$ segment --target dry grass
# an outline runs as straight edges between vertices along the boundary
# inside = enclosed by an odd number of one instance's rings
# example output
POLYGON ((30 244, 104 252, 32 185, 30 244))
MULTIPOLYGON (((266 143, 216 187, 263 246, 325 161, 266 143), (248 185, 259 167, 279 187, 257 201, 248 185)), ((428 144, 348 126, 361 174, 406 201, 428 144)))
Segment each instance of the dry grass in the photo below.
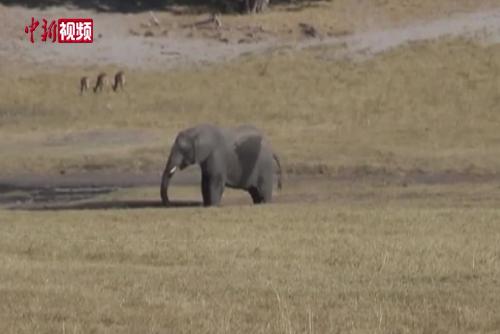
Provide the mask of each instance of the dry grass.
POLYGON ((304 4, 298 3, 296 10, 287 6, 279 6, 273 11, 251 19, 257 23, 278 31, 283 28, 293 29, 301 22, 308 22, 313 24, 323 31, 339 32, 343 31, 362 30, 374 28, 382 28, 409 22, 444 17, 453 14, 475 11, 483 9, 494 8, 499 4, 495 1, 487 0, 459 0, 455 1, 449 0, 442 0, 438 2, 431 0, 362 0, 358 1, 344 0, 315 1, 304 4))
POLYGON ((356 207, 333 208, 327 203, 322 204, 231 207, 221 209, 142 210, 41 212, 37 213, 0 211, 0 267, 0 332, 5 333, 138 333, 403 333, 494 333, 500 330, 497 313, 500 303, 500 291, 496 279, 500 273, 499 212, 494 209, 426 209, 404 208, 394 205, 369 209, 356 207))
POLYGON ((333 50, 321 49, 292 53, 278 52, 268 56, 252 57, 228 64, 158 73, 131 70, 128 74, 128 96, 111 93, 78 97, 78 81, 81 74, 93 71, 80 69, 33 73, 22 71, 18 75, 7 74, 0 79, 0 118, 5 158, 1 163, 4 170, 31 170, 46 171, 90 164, 126 169, 161 168, 171 139, 179 129, 197 122, 210 121, 225 125, 247 122, 255 123, 266 131, 290 169, 310 170, 309 166, 322 166, 324 170, 333 171, 340 167, 363 166, 407 170, 417 168, 428 170, 495 171, 500 169, 498 146, 498 117, 500 46, 485 47, 463 40, 441 40, 402 47, 362 63, 328 60, 333 50), (140 129, 159 132, 157 139, 137 145, 124 142, 120 148, 104 145, 84 156, 78 147, 70 144, 56 148, 41 144, 44 137, 96 129, 140 129))

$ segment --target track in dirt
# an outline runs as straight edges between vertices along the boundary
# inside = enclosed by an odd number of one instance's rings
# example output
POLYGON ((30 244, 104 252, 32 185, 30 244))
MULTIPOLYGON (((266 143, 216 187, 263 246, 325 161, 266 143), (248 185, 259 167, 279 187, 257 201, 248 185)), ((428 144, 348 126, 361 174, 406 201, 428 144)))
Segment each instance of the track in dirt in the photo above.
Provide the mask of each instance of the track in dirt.
POLYGON ((357 58, 360 56, 367 58, 407 43, 412 42, 437 39, 443 37, 456 37, 461 36, 468 37, 473 36, 476 40, 480 40, 487 44, 491 44, 500 42, 500 9, 492 11, 472 13, 448 18, 439 19, 434 21, 415 24, 393 29, 359 33, 343 37, 326 38, 321 40, 312 40, 299 43, 294 47, 301 49, 322 46, 328 46, 345 45, 347 50, 339 52, 338 56, 353 58, 357 58))

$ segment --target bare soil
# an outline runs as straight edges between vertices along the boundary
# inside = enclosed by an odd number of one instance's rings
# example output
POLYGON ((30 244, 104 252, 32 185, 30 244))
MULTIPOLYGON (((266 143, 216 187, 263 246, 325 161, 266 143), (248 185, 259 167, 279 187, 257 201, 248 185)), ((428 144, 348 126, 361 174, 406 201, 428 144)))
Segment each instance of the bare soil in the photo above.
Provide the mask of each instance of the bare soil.
POLYGON ((86 67, 113 65, 131 68, 153 69, 158 68, 165 69, 188 65, 201 65, 209 63, 229 61, 243 55, 264 53, 285 49, 298 49, 321 46, 339 46, 338 54, 331 56, 354 57, 372 55, 409 42, 449 36, 465 35, 481 39, 488 43, 500 42, 500 9, 479 10, 471 13, 459 13, 435 20, 421 20, 392 28, 387 26, 387 22, 374 23, 369 26, 358 24, 345 31, 334 31, 322 34, 316 38, 291 38, 279 31, 265 31, 259 24, 240 25, 231 21, 220 31, 209 25, 204 28, 193 29, 192 24, 201 21, 206 20, 206 16, 189 16, 179 19, 167 13, 159 14, 162 22, 160 28, 151 24, 151 17, 147 14, 120 14, 98 13, 92 11, 57 7, 42 10, 19 7, 6 7, 0 5, 0 19, 7 27, 0 35, 2 42, 0 46, 0 59, 4 59, 12 63, 27 63, 44 67, 80 65, 86 67), (44 43, 38 42, 34 44, 29 43, 23 29, 31 17, 52 19, 69 16, 82 17, 91 17, 95 19, 96 39, 93 44, 74 45, 44 43))

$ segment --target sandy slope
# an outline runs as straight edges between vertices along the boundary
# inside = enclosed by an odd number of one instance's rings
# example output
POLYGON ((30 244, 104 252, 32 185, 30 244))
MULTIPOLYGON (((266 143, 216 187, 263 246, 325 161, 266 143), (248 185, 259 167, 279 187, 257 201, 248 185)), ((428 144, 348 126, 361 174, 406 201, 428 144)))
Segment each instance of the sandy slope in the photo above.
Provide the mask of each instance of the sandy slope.
POLYGON ((370 55, 412 41, 438 38, 444 36, 471 35, 488 43, 500 42, 500 9, 455 15, 434 21, 415 23, 405 27, 386 30, 375 30, 347 35, 342 37, 329 37, 322 39, 306 39, 292 43, 284 41, 277 36, 269 35, 263 40, 250 43, 240 43, 233 41, 223 43, 215 39, 185 38, 177 35, 169 36, 156 36, 149 38, 131 35, 123 18, 119 19, 114 15, 71 9, 57 8, 39 12, 18 7, 10 8, 2 7, 0 11, 0 19, 7 23, 7 30, 13 32, 0 43, 0 59, 6 59, 10 61, 25 61, 32 64, 70 66, 74 65, 85 66, 112 64, 134 68, 167 68, 189 64, 199 64, 224 61, 249 53, 261 53, 284 47, 294 49, 325 45, 341 45, 333 56, 343 56, 370 55), (90 16, 95 19, 96 33, 103 35, 90 45, 80 45, 44 44, 39 42, 34 45, 28 42, 20 26, 28 23, 21 20, 9 21, 9 17, 55 17, 68 16, 70 12, 72 16, 90 16))
POLYGON ((300 43, 295 47, 303 48, 326 45, 345 45, 347 50, 339 53, 346 56, 353 56, 362 55, 369 56, 382 52, 409 42, 435 39, 447 36, 450 37, 473 37, 476 41, 480 41, 489 44, 500 43, 500 8, 496 10, 459 15, 428 22, 423 22, 400 28, 359 33, 341 38, 331 38, 320 40, 313 40, 300 43))

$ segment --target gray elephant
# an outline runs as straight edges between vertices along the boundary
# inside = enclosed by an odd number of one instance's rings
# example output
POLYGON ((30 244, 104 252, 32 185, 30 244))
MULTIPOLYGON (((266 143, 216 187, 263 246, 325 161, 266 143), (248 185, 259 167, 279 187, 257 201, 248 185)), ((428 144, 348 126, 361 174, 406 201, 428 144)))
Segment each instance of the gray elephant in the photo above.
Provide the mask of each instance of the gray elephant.
POLYGON ((272 197, 274 178, 274 160, 278 169, 278 189, 281 189, 281 181, 282 175, 280 162, 278 157, 273 151, 261 131, 252 125, 243 125, 236 128, 223 128, 210 124, 201 124, 194 127, 188 128, 178 133, 170 152, 162 178, 161 187, 161 198, 164 205, 169 207, 168 185, 177 168, 181 170, 190 165, 199 164, 201 168, 201 188, 204 206, 216 206, 220 204, 224 189, 226 187, 246 190, 251 196, 254 204, 271 202, 272 197))

